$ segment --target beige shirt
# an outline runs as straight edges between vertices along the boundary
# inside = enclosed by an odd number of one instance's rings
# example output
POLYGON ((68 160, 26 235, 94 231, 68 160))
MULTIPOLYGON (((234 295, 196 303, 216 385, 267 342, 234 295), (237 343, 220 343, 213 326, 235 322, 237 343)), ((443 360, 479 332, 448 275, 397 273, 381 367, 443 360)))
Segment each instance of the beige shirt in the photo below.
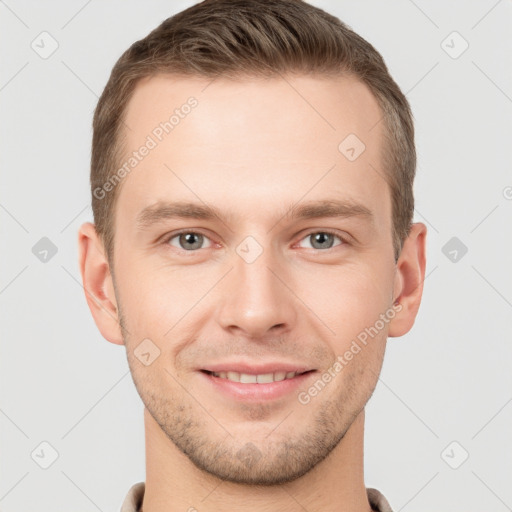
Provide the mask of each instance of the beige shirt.
MULTIPOLYGON (((140 482, 133 485, 130 489, 122 505, 120 512, 139 512, 143 499, 145 488, 145 482, 140 482)), ((367 488, 367 493, 369 501, 373 511, 378 512, 393 512, 388 502, 381 492, 373 488, 367 488)))

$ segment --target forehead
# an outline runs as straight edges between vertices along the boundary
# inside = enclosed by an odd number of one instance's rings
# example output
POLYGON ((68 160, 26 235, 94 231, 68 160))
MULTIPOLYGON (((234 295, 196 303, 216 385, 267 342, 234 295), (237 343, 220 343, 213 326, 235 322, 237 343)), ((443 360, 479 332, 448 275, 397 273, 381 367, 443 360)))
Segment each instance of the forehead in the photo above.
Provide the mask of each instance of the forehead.
POLYGON ((327 194, 338 195, 363 203, 383 214, 389 209, 389 196, 382 167, 383 122, 376 124, 382 116, 381 109, 368 87, 353 77, 283 76, 268 78, 213 79, 167 75, 156 75, 139 82, 126 109, 125 162, 137 151, 137 160, 122 181, 117 208, 133 221, 141 209, 157 202, 177 199, 201 201, 221 205, 229 203, 231 210, 246 216, 262 213, 261 207, 296 202, 306 195, 308 199, 320 199, 327 194))

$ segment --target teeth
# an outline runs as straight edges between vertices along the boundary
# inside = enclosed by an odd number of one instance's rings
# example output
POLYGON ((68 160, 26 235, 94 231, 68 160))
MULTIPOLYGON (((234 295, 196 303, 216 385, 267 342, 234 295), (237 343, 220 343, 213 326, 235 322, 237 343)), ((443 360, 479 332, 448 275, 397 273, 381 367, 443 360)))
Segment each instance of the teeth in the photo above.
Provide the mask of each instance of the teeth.
POLYGON ((240 382, 240 375, 239 373, 230 371, 231 372, 227 372, 227 379, 236 382, 240 382))
POLYGON ((298 372, 279 372, 255 375, 253 374, 247 374, 231 371, 226 372, 212 372, 212 375, 235 382, 246 383, 269 383, 276 382, 295 377, 298 372))
POLYGON ((245 374, 241 373, 240 376, 240 383, 257 383, 257 375, 245 374))
POLYGON ((274 381, 281 381, 285 379, 286 377, 286 372, 276 372, 274 375, 274 381))
POLYGON ((257 375, 257 383, 269 383, 274 382, 274 375, 271 373, 267 374, 265 374, 257 375))

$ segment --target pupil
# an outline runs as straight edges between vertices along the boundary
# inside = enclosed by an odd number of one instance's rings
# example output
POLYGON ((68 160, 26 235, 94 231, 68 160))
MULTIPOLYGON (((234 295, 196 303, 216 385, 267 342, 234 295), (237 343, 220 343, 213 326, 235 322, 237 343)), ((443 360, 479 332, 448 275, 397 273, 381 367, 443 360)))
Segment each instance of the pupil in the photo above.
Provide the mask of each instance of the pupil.
POLYGON ((182 235, 181 236, 181 240, 182 244, 180 245, 184 246, 185 245, 184 249, 188 250, 200 248, 202 240, 202 235, 194 233, 187 233, 182 235), (194 239, 195 237, 196 241, 194 243, 194 239))
POLYGON ((317 233, 314 237, 314 242, 313 247, 316 244, 320 245, 319 249, 320 248, 330 248, 332 244, 333 243, 328 243, 329 241, 333 241, 329 238, 332 236, 328 233, 317 233), (327 242, 327 244, 327 246, 323 245, 327 242))

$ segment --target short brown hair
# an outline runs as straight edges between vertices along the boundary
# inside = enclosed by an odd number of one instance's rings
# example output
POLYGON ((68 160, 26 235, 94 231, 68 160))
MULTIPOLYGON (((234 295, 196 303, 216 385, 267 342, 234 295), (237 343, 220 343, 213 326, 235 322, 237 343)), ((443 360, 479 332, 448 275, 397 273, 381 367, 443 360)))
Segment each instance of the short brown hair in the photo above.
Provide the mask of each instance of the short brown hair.
POLYGON ((380 105, 387 141, 383 157, 383 172, 391 191, 394 253, 397 260, 411 226, 414 206, 413 190, 416 162, 413 119, 408 101, 389 73, 381 56, 374 47, 337 18, 301 0, 205 0, 165 20, 155 29, 124 52, 115 65, 94 112, 91 166, 92 209, 97 232, 103 242, 109 262, 113 264, 114 236, 114 215, 118 186, 103 197, 94 192, 111 179, 121 161, 124 117, 127 105, 139 80, 159 73, 211 77, 277 76, 282 73, 302 73, 337 76, 353 76, 368 86, 380 105))

